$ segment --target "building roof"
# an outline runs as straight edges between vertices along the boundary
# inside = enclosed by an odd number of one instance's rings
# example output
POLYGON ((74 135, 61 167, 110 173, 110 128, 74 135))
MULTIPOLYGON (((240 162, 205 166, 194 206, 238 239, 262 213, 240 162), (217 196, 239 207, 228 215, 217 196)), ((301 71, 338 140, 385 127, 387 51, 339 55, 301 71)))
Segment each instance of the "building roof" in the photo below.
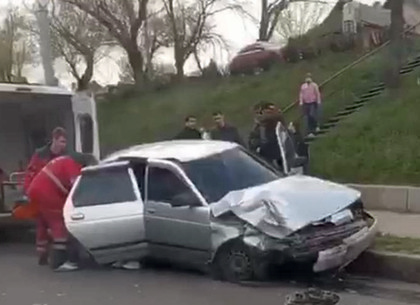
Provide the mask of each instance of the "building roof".
POLYGON ((181 162, 186 162, 206 157, 220 153, 238 146, 237 144, 228 142, 218 141, 196 140, 175 140, 171 141, 159 142, 135 146, 122 150, 116 152, 110 155, 103 160, 104 163, 115 161, 122 158, 134 158, 157 159, 175 159, 181 162))

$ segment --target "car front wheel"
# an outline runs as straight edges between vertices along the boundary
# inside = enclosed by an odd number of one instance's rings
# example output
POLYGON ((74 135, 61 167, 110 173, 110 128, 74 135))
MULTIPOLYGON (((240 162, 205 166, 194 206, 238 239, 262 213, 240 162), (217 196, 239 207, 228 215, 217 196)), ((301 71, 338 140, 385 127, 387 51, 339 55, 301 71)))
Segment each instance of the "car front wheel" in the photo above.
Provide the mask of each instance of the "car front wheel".
POLYGON ((267 278, 268 270, 268 263, 261 261, 252 255, 249 247, 242 243, 236 242, 224 247, 219 255, 215 267, 219 269, 220 277, 224 280, 237 283, 245 281, 256 280, 264 280, 267 278))

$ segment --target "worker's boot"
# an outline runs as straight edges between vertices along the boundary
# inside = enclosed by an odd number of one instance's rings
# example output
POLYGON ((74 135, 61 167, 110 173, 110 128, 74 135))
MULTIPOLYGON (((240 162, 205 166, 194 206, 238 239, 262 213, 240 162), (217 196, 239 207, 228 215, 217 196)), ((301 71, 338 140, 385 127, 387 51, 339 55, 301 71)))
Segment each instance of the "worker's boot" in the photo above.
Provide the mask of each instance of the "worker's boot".
POLYGON ((48 257, 48 253, 43 253, 39 255, 38 261, 38 265, 40 266, 44 266, 48 265, 49 261, 48 257))
POLYGON ((50 265, 53 270, 55 270, 65 263, 67 260, 67 251, 65 250, 61 250, 53 249, 51 252, 51 254, 50 265))

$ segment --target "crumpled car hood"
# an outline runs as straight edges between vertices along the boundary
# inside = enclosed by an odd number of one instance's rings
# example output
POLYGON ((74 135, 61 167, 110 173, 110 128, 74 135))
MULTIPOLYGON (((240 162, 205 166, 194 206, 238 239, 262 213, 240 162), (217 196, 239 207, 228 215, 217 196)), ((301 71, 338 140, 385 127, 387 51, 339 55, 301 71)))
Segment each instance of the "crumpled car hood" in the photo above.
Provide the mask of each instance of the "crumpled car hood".
POLYGON ((246 189, 230 192, 219 201, 209 205, 214 217, 218 217, 228 212, 232 212, 239 218, 255 227, 267 235, 277 238, 282 238, 312 223, 321 221, 343 210, 360 198, 361 192, 339 184, 307 176, 292 176, 274 181, 270 183, 246 189))

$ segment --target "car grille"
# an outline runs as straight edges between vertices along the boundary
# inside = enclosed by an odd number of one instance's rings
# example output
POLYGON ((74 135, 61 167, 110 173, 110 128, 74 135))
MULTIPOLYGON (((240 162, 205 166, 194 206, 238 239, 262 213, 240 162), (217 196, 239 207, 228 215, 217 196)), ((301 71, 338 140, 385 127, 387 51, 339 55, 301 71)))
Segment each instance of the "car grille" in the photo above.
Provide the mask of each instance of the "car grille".
POLYGON ((317 252, 343 244, 343 240, 353 235, 365 227, 367 227, 366 221, 362 220, 352 222, 338 226, 332 224, 314 225, 307 227, 303 230, 292 235, 291 237, 295 236, 300 241, 297 245, 293 247, 293 253, 298 255, 317 252))

